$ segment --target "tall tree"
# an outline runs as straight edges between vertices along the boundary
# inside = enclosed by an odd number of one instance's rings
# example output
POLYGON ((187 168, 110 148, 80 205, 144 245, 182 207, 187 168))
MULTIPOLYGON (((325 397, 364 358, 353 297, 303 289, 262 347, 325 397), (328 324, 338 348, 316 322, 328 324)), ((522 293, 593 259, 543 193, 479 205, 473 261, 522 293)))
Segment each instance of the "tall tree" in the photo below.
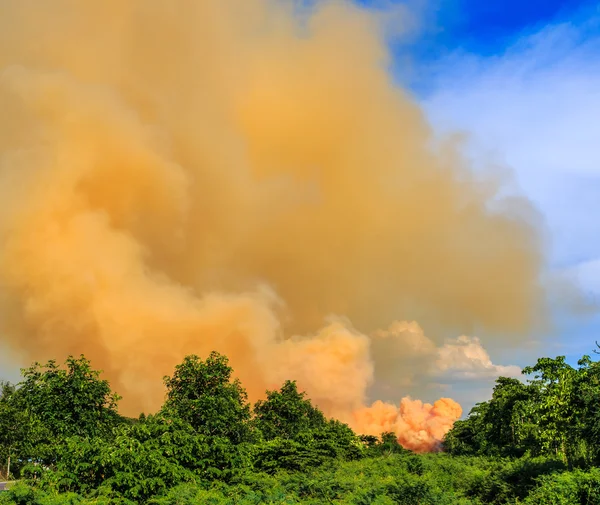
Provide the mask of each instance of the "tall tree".
POLYGON ((569 452, 570 431, 577 416, 577 411, 574 396, 577 371, 565 362, 565 356, 559 356, 555 358, 540 358, 534 366, 522 369, 524 374, 534 374, 534 378, 529 381, 535 392, 534 413, 539 429, 539 438, 544 452, 561 456, 566 463, 569 452))
POLYGON ((35 457, 35 452, 34 448, 39 445, 39 441, 46 438, 40 423, 31 419, 15 400, 15 386, 7 382, 1 384, 0 411, 0 466, 4 467, 3 473, 7 479, 19 474, 22 459, 35 457))
POLYGON ((108 381, 100 378, 100 371, 92 370, 90 362, 85 357, 75 358, 71 356, 66 360, 65 368, 60 368, 53 359, 44 365, 36 363, 29 368, 21 370, 23 378, 13 396, 15 405, 31 416, 37 419, 56 437, 81 436, 86 437, 103 436, 122 420, 116 407, 120 397, 111 391, 108 381))
POLYGON ((267 391, 267 399, 256 402, 254 409, 255 423, 267 441, 278 437, 284 439, 296 439, 300 433, 326 426, 326 419, 322 412, 311 404, 310 400, 305 397, 305 393, 298 391, 296 382, 287 380, 279 391, 267 391))
POLYGON ((576 465, 600 465, 600 362, 593 362, 587 354, 578 361, 579 367, 575 376, 572 399, 574 413, 573 424, 569 427, 570 451, 569 458, 576 465))
POLYGON ((445 438, 445 449, 454 454, 476 454, 518 456, 522 454, 559 456, 564 464, 584 466, 600 462, 600 363, 592 361, 588 355, 579 360, 577 368, 570 366, 563 355, 555 358, 539 358, 535 365, 523 369, 523 373, 530 376, 526 384, 511 378, 499 378, 490 401, 479 404, 471 411, 468 420, 457 422, 445 438))
POLYGON ((167 415, 173 415, 188 422, 200 434, 211 436, 226 437, 234 443, 239 443, 248 439, 249 433, 250 408, 248 403, 247 394, 238 379, 232 380, 232 370, 226 357, 213 351, 205 361, 194 355, 186 356, 181 364, 177 365, 173 376, 163 378, 167 391, 163 412, 167 415))
POLYGON ((519 456, 531 448, 529 444, 530 440, 529 433, 530 423, 530 403, 532 391, 530 387, 517 379, 513 378, 499 377, 496 382, 485 416, 485 422, 488 428, 487 438, 488 442, 501 449, 496 452, 509 456, 519 456))

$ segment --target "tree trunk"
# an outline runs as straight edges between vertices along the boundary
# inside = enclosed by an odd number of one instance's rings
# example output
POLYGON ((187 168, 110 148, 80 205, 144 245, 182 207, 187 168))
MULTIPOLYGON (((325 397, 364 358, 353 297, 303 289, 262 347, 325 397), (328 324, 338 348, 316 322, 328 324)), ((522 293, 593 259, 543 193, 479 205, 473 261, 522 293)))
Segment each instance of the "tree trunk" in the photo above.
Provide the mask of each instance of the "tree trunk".
POLYGON ((10 480, 10 466, 11 460, 10 456, 8 456, 7 465, 7 481, 10 480))

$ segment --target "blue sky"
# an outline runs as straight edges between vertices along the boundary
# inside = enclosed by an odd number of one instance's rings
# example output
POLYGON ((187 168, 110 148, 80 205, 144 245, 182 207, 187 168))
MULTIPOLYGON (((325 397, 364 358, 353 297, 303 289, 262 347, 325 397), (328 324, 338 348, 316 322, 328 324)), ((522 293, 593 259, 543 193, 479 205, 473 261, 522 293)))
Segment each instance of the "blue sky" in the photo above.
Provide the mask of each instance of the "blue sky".
POLYGON ((396 6, 405 6, 413 15, 417 14, 420 28, 412 41, 412 52, 422 57, 433 58, 437 55, 460 49, 481 55, 490 56, 500 53, 516 38, 520 37, 523 31, 534 32, 556 22, 569 21, 580 16, 583 9, 593 9, 596 3, 585 0, 493 0, 489 1, 473 0, 354 0, 361 6, 385 11, 396 6))
MULTIPOLYGON (((390 33, 402 35, 390 39, 394 62, 392 70, 397 81, 408 87, 425 110, 435 130, 441 134, 459 131, 466 135, 465 153, 477 169, 492 165, 510 168, 514 172, 515 185, 533 201, 543 215, 550 240, 547 250, 553 273, 577 280, 590 298, 600 299, 600 2, 543 0, 423 0, 391 1, 357 0, 363 7, 402 13, 391 17, 396 24, 406 7, 408 30, 394 29, 390 33)), ((596 339, 600 340, 600 315, 559 315, 555 332, 535 347, 524 341, 521 351, 504 349, 496 342, 483 340, 494 362, 523 366, 541 355, 566 355, 573 365, 581 355, 592 351, 596 339)), ((467 406, 474 400, 472 387, 453 388, 467 406)), ((476 395, 488 396, 490 387, 481 384, 476 395)))

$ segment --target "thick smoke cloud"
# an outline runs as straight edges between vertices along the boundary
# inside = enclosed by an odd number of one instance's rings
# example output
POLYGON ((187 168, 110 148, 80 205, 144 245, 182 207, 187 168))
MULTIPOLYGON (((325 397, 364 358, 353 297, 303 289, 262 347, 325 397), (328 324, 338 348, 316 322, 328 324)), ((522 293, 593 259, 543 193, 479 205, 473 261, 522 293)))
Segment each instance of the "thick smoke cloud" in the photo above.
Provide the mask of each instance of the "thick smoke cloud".
MULTIPOLYGON (((131 0, 33 2, 0 2, 0 321, 2 337, 24 361, 86 353, 124 397, 125 411, 153 410, 162 402, 161 380, 186 353, 205 355, 213 349, 226 353, 253 398, 293 377, 327 413, 355 423, 367 400, 367 388, 381 376, 402 396, 402 384, 393 382, 399 365, 379 359, 375 331, 400 318, 428 322, 461 334, 476 328, 515 336, 529 331, 544 319, 544 307, 540 277, 543 261, 535 214, 524 198, 499 202, 497 180, 473 175, 453 144, 436 140, 417 105, 393 84, 385 68, 389 57, 375 18, 345 2, 325 2, 309 13, 287 3, 262 0, 189 1, 131 0)), ((448 399, 430 407, 420 405, 420 417, 451 420, 429 423, 424 447, 431 448, 461 409, 448 399)), ((404 399, 393 429, 413 447, 406 418, 413 405, 404 399)))
POLYGON ((354 413, 354 427, 362 433, 378 436, 383 432, 391 432, 396 434, 401 445, 416 452, 427 452, 439 450, 443 437, 450 429, 455 421, 459 419, 462 413, 460 405, 448 398, 443 398, 432 404, 425 403, 406 397, 401 400, 399 407, 378 400, 370 407, 361 408, 354 413))

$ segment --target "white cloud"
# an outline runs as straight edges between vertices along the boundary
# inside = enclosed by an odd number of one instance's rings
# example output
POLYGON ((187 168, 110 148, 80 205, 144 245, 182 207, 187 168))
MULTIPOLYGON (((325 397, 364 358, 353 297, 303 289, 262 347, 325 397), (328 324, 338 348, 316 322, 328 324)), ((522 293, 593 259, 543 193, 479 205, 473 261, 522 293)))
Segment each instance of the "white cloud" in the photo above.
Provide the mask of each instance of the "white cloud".
POLYGON ((594 18, 583 23, 566 23, 549 26, 537 33, 524 36, 500 56, 485 58, 463 53, 455 53, 436 65, 433 91, 422 101, 437 132, 464 131, 469 135, 467 151, 476 165, 499 164, 511 167, 521 188, 538 206, 546 218, 552 237, 554 263, 562 265, 600 256, 600 165, 600 38, 594 32, 598 21, 594 18))
POLYGON ((513 365, 500 365, 493 362, 488 352, 477 337, 461 336, 440 341, 436 341, 425 334, 420 325, 416 322, 396 321, 388 328, 375 333, 372 337, 371 349, 375 364, 375 382, 369 393, 371 400, 382 400, 394 403, 401 397, 408 394, 428 402, 433 402, 441 396, 451 397, 462 405, 464 416, 468 413, 475 403, 487 400, 491 397, 494 382, 500 376, 523 378, 520 367, 513 365))
POLYGON ((567 273, 571 275, 584 290, 596 294, 600 294, 600 258, 595 258, 590 260, 584 261, 566 270, 567 273))
POLYGON ((494 380, 500 376, 513 377, 521 377, 521 368, 513 365, 507 366, 497 365, 492 362, 489 354, 481 344, 480 340, 476 337, 461 336, 455 339, 449 339, 442 347, 437 350, 437 358, 435 362, 435 371, 447 379, 462 379, 473 380, 490 379, 494 380))
POLYGON ((376 332, 372 337, 372 351, 375 363, 376 386, 380 388, 377 392, 389 400, 389 394, 397 394, 397 390, 386 391, 384 386, 389 385, 393 388, 402 388, 403 394, 409 393, 418 396, 431 393, 431 384, 435 385, 436 395, 443 384, 450 393, 457 382, 469 382, 473 388, 480 388, 485 384, 488 395, 494 382, 499 376, 521 377, 521 368, 513 365, 506 366, 494 364, 489 354, 477 337, 462 336, 447 339, 441 344, 437 344, 425 334, 417 322, 396 321, 387 329, 376 332))

